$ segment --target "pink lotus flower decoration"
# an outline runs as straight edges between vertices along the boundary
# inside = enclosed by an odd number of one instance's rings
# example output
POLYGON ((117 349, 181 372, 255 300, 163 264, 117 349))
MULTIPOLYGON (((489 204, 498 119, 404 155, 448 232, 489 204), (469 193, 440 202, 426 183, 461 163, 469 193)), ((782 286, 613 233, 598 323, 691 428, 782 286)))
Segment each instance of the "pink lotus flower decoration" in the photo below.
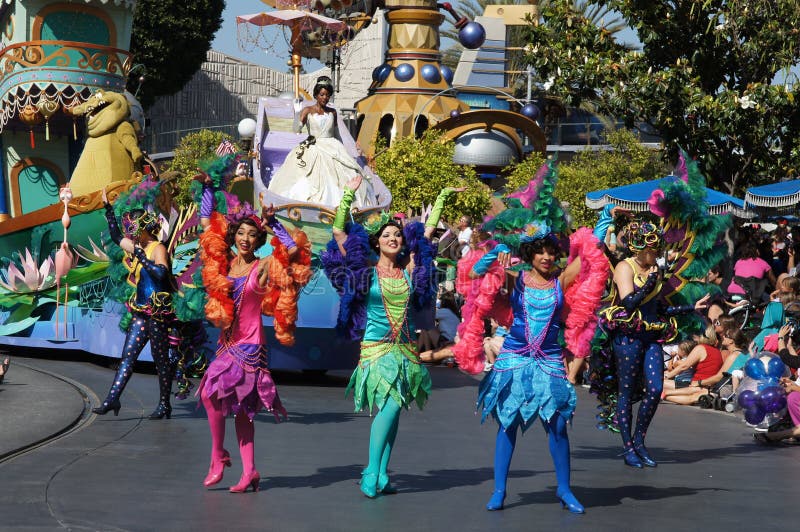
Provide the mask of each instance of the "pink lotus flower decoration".
POLYGON ((21 262, 21 270, 12 262, 6 270, 0 270, 0 286, 12 292, 18 293, 35 292, 45 290, 52 287, 56 284, 55 269, 55 265, 52 257, 49 257, 38 267, 31 254, 30 250, 26 248, 24 258, 21 262))
POLYGON ((96 245, 90 237, 89 242, 91 246, 91 250, 81 245, 77 245, 75 251, 79 256, 88 262, 108 262, 109 258, 103 249, 96 245))

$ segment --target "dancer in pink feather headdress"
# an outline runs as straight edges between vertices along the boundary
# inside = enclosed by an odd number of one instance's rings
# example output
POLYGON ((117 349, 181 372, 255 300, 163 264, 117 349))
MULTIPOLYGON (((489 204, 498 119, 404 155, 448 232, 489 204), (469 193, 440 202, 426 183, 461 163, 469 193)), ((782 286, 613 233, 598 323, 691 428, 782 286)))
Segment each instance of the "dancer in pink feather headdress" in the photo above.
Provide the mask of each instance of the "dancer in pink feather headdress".
POLYGON ((597 240, 586 227, 570 236, 570 263, 561 271, 556 264, 560 255, 558 239, 553 229, 563 234, 566 229, 563 212, 552 196, 557 172, 551 162, 540 170, 525 190, 508 196, 506 210, 484 223, 484 229, 493 232, 498 245, 475 261, 471 264, 470 275, 476 281, 469 289, 466 320, 460 331, 461 339, 453 350, 461 369, 475 374, 483 369, 483 320, 491 316, 509 330, 494 364, 481 383, 477 400, 484 420, 491 415, 499 423, 494 458, 495 489, 486 507, 490 511, 503 509, 506 493, 506 482, 519 428, 524 432, 539 418, 548 435, 558 486, 556 494, 564 507, 574 513, 584 513, 584 508, 570 490, 570 452, 566 424, 575 410, 576 394, 568 376, 568 359, 587 357, 597 320, 594 311, 598 307, 608 276, 608 266, 597 240), (517 267, 510 268, 512 252, 522 260, 517 267), (564 324, 566 349, 562 348, 558 337, 564 324))

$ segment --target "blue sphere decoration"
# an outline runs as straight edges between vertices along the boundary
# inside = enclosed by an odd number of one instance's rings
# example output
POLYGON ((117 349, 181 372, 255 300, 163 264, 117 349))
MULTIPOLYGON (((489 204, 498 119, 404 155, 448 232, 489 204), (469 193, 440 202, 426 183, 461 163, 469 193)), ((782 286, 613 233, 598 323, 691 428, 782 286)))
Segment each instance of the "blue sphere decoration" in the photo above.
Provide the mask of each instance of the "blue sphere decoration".
POLYGON ((426 81, 433 84, 439 83, 441 79, 441 74, 438 68, 432 64, 425 64, 420 71, 422 78, 426 81))
POLYGON ((460 110, 456 109, 455 109, 450 112, 450 116, 451 118, 455 118, 459 117, 461 113, 460 110))
POLYGON ((454 73, 452 69, 445 65, 441 65, 439 70, 440 70, 441 75, 445 81, 448 85, 452 84, 453 79, 454 77, 454 73))
POLYGON ((391 72, 392 68, 389 64, 384 63, 376 68, 375 78, 377 82, 382 82, 386 80, 391 72))
POLYGON ((395 68, 395 77, 398 81, 402 82, 406 82, 413 78, 415 71, 414 67, 407 63, 402 63, 395 68))
POLYGON ((482 25, 473 21, 468 23, 459 30, 458 34, 459 42, 468 49, 477 49, 484 43, 486 36, 486 32, 482 25))
POLYGON ((529 102, 522 107, 520 111, 521 114, 532 120, 537 120, 540 115, 540 109, 534 104, 529 102))

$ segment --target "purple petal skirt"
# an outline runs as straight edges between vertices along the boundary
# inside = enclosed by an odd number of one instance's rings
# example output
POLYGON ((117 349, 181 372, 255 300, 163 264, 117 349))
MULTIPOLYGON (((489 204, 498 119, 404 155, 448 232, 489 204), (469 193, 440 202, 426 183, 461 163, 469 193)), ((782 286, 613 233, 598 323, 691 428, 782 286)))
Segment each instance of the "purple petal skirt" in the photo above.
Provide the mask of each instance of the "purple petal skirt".
POLYGON ((245 412, 251 420, 262 407, 273 414, 277 420, 287 417, 287 413, 281 402, 267 365, 267 354, 265 346, 257 344, 239 344, 235 345, 221 346, 217 352, 217 356, 207 369, 198 389, 198 394, 205 393, 209 396, 218 400, 224 414, 245 412))

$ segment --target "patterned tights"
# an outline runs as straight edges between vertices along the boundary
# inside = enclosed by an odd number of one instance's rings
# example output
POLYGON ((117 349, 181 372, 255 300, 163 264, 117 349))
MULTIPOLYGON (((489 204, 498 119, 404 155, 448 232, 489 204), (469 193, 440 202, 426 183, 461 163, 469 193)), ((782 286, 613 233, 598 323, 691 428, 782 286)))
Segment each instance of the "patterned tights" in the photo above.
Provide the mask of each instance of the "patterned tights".
POLYGON ((663 388, 663 352, 660 345, 646 338, 638 338, 619 334, 613 340, 613 347, 618 375, 619 391, 616 416, 625 451, 643 444, 647 430, 654 416, 660 401, 663 388), (644 376, 644 394, 639 408, 633 437, 631 433, 633 397, 637 392, 641 376, 644 376))
POLYGON ((119 366, 112 385, 102 407, 107 407, 118 401, 133 372, 133 365, 149 340, 151 344, 151 353, 159 375, 160 401, 159 406, 169 409, 170 401, 172 374, 171 365, 169 361, 169 324, 163 321, 152 319, 147 315, 139 313, 134 313, 126 337, 119 366))

